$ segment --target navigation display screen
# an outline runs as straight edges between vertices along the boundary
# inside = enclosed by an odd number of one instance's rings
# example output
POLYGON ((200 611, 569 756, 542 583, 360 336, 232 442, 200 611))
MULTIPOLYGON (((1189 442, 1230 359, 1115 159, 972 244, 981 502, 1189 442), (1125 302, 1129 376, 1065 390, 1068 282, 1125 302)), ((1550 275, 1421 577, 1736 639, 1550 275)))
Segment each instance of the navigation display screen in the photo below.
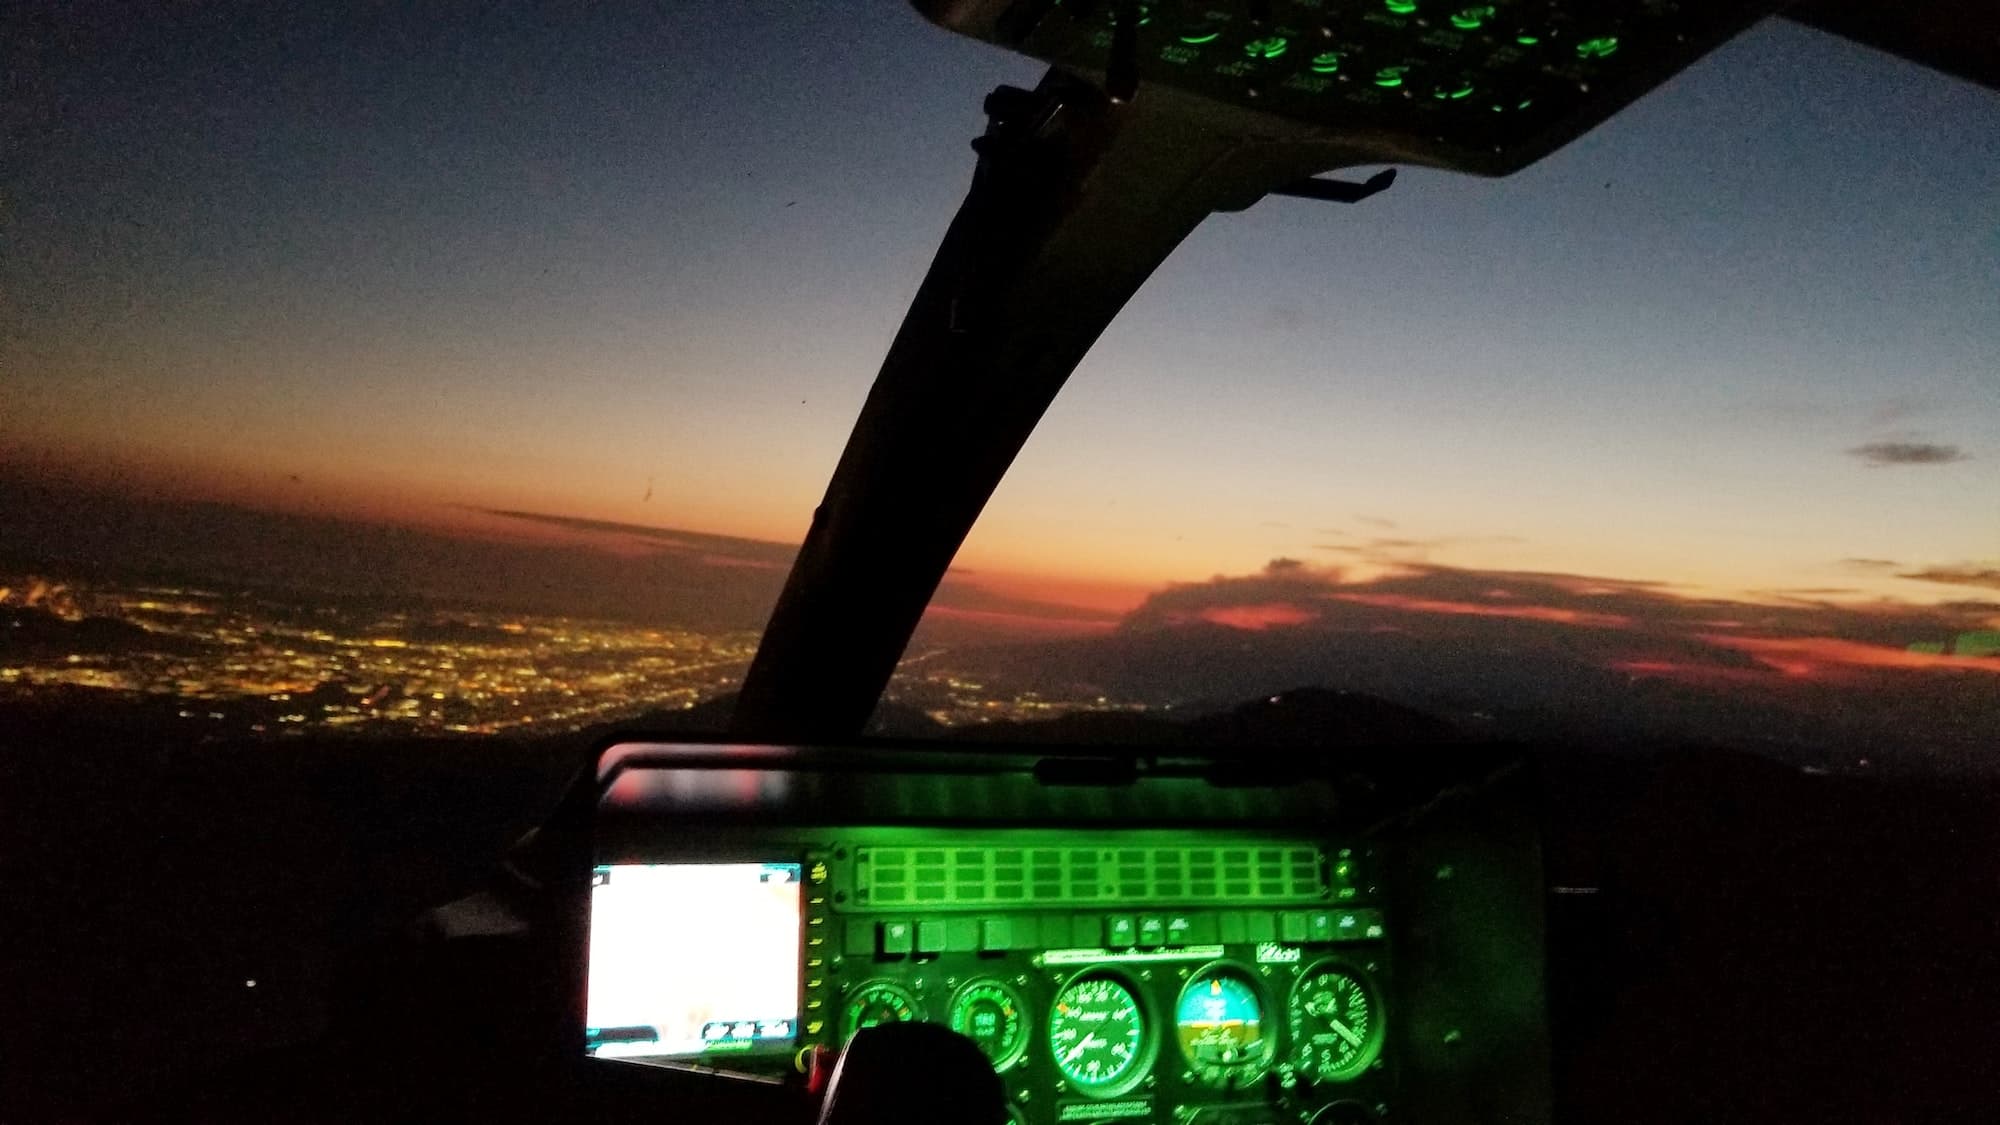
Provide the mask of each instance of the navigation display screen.
POLYGON ((595 869, 592 892, 586 1020, 587 1051, 599 1057, 680 1057, 792 1045, 796 1037, 800 988, 801 870, 797 863, 602 865, 595 869))

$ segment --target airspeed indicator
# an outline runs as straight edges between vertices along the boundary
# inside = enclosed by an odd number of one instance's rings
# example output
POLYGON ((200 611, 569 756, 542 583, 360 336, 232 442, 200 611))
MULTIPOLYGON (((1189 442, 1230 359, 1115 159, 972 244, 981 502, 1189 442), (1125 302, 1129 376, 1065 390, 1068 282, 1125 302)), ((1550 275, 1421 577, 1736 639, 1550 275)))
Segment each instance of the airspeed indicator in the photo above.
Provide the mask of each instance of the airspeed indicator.
POLYGON ((1051 1050, 1058 1072, 1080 1092, 1095 1097, 1115 1096, 1132 1088, 1143 1078, 1152 1046, 1144 1014, 1134 993, 1120 980, 1110 975, 1087 973, 1075 979, 1060 991, 1050 1012, 1048 1023, 1051 1050))

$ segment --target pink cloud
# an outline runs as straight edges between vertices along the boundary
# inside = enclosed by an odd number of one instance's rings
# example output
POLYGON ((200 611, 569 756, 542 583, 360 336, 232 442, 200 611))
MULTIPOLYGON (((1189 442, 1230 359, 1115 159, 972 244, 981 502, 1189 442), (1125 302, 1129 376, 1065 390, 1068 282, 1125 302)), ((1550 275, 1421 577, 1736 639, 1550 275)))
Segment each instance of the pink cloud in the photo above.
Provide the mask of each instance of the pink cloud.
POLYGON ((1199 615, 1200 620, 1232 628, 1250 631, 1262 631, 1269 628, 1295 626, 1317 620, 1320 615, 1298 606, 1284 603, 1219 607, 1204 610, 1199 615))

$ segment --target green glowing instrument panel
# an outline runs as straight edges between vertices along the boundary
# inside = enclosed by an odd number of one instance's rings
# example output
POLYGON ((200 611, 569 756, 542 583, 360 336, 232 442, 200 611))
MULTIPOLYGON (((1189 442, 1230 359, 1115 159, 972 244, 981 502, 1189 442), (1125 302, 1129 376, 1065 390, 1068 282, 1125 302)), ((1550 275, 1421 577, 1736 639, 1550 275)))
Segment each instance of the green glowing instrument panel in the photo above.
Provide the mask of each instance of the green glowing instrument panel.
POLYGON ((1238 832, 1038 828, 983 832, 877 826, 817 832, 768 830, 709 837, 707 854, 661 862, 600 864, 594 884, 589 1050, 603 1057, 674 1059, 784 1072, 815 1046, 837 1048, 866 1026, 913 1019, 942 1023, 972 1038, 1003 1076, 1017 1121, 1185 1121, 1220 1112, 1240 1121, 1302 1121, 1334 1099, 1388 1106, 1394 1061, 1385 1049, 1392 945, 1372 845, 1238 832))
POLYGON ((1730 0, 1280 0, 1221 2, 1163 0, 917 0, 916 6, 935 23, 1091 76, 1116 71, 1115 52, 1126 49, 1140 96, 1151 83, 1339 132, 1380 161, 1421 163, 1494 176, 1517 170, 1581 134, 1781 4, 1730 0), (1121 42, 1120 20, 1129 21, 1128 47, 1121 42))
POLYGON ((1125 759, 1085 750, 807 748, 636 742, 606 750, 589 841, 591 871, 580 960, 580 1049, 595 1057, 796 1082, 865 1027, 924 1020, 964 1034, 995 1067, 1019 1125, 1095 1122, 1172 1125, 1296 1125, 1407 1120, 1544 1120, 1548 1094, 1538 849, 1533 818, 1509 802, 1519 772, 1479 765, 1474 784, 1457 770, 1378 787, 1308 771, 1244 772, 1241 759, 1125 759))

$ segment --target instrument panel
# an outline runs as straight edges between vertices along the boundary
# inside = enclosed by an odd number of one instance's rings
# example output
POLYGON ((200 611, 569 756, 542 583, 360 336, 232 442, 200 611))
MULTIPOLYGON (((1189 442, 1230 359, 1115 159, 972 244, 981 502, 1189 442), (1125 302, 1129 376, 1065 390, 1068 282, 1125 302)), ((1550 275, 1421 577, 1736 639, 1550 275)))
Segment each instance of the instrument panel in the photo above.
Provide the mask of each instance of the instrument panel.
POLYGON ((939 1022, 973 1039, 1004 1079, 1016 1122, 1307 1122, 1333 1101, 1350 1101, 1373 1116, 1389 1110, 1392 1060, 1386 1050, 1392 949, 1372 849, 1363 844, 1229 833, 1030 829, 976 833, 881 827, 819 834, 749 833, 740 856, 721 861, 602 864, 594 871, 587 1050, 602 1057, 691 1061, 767 1074, 803 1067, 816 1047, 838 1048, 862 1028, 895 1020, 939 1022))
POLYGON ((919 11, 943 26, 1091 76, 1118 70, 1121 20, 1129 25, 1126 65, 1142 88, 1151 84, 1192 92, 1217 102, 1345 132, 1381 160, 1414 161, 1490 175, 1514 172, 1586 130, 1750 23, 1782 6, 1769 0, 1492 0, 1131 0, 915 0, 919 11))
POLYGON ((1342 773, 1196 753, 1168 757, 1084 748, 818 747, 631 741, 604 749, 587 823, 579 822, 571 904, 570 1050, 597 1060, 636 1060, 699 1099, 721 1082, 775 1083, 804 1093, 861 1028, 922 1020, 963 1034, 994 1065, 1016 1125, 1111 1122, 1133 1125, 1344 1125, 1416 1119, 1508 1123, 1548 1119, 1549 1077, 1538 827, 1523 770, 1505 756, 1401 756, 1342 773))

